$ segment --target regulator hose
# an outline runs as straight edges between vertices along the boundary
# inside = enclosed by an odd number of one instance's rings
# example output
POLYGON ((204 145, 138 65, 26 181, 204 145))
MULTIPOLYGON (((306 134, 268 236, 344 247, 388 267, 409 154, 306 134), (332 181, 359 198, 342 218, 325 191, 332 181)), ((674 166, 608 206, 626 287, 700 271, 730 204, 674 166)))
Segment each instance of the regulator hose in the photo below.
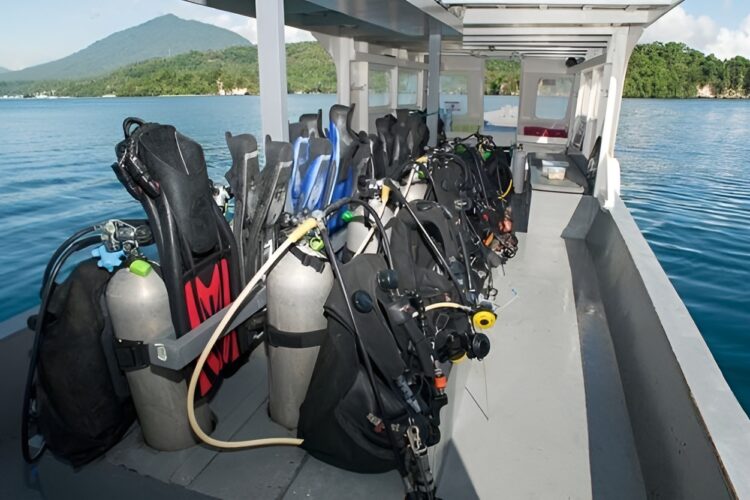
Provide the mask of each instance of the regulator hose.
POLYGON ((497 198, 500 200, 504 200, 510 192, 510 191, 513 186, 513 182, 512 177, 509 182, 508 187, 504 192, 504 193, 497 198))
POLYGON ((49 279, 53 267, 60 257, 63 252, 74 242, 87 234, 97 231, 97 225, 93 225, 91 226, 85 227, 78 230, 61 244, 52 256, 45 269, 41 283, 40 296, 43 295, 44 288, 49 279))
POLYGON ((488 196, 481 169, 482 169, 481 162, 478 151, 473 147, 467 147, 468 150, 471 156, 477 171, 477 177, 478 183, 480 187, 482 196, 486 204, 489 204, 488 196))
POLYGON ((34 329, 34 338, 31 351, 29 366, 25 382, 21 424, 21 441, 22 455, 25 462, 31 464, 40 458, 45 449, 44 444, 33 456, 29 447, 29 417, 32 389, 35 378, 43 327, 47 310, 57 276, 68 258, 74 253, 87 247, 101 243, 101 238, 97 236, 91 236, 81 240, 77 239, 95 229, 93 226, 78 231, 61 245, 54 254, 47 267, 43 281, 41 296, 41 302, 34 329))
MULTIPOLYGON (((380 211, 379 218, 382 224, 382 218, 385 212, 388 199, 389 199, 390 190, 387 186, 383 186, 381 193, 382 206, 380 211)), ((353 258, 361 254, 367 246, 374 235, 375 231, 375 227, 372 227, 369 231, 366 237, 362 242, 356 252, 354 253, 353 258)), ((410 188, 413 175, 412 171, 412 175, 409 180, 407 186, 407 193, 410 188)))
POLYGON ((308 218, 296 227, 283 243, 273 252, 236 298, 212 334, 197 361, 188 385, 187 408, 188 420, 193 431, 200 440, 209 445, 221 449, 229 449, 252 448, 267 446, 298 446, 302 444, 303 440, 295 438, 265 438, 241 441, 224 441, 213 438, 204 432, 196 418, 194 409, 195 403, 195 394, 198 380, 209 354, 218 340, 227 328, 238 312, 241 306, 261 279, 285 253, 289 248, 317 226, 317 221, 313 218, 308 218))
MULTIPOLYGON (((383 249, 388 267, 392 270, 394 269, 390 245, 385 229, 377 213, 374 208, 370 206, 368 202, 354 198, 346 197, 348 198, 343 198, 328 206, 324 211, 324 217, 327 217, 331 214, 337 211, 345 205, 350 204, 360 205, 366 210, 373 219, 380 233, 380 244, 383 249)), ((389 186, 389 187, 392 191, 393 187, 389 186)))
MULTIPOLYGON (((425 306, 425 312, 429 311, 448 308, 456 309, 471 313, 473 310, 472 308, 458 303, 452 302, 438 302, 425 306)), ((420 312, 415 312, 414 317, 418 316, 420 312)))

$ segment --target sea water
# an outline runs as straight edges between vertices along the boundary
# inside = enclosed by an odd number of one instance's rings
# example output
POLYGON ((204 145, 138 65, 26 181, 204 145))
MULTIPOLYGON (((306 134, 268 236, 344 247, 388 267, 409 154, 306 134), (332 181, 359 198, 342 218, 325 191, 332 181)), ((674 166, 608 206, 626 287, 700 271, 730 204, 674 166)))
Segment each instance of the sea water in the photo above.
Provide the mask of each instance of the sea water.
MULTIPOLYGON (((699 327, 724 374, 747 412, 750 408, 750 101, 708 101, 624 100, 616 153, 622 165, 622 194, 644 234, 699 327)), ((231 97, 182 97, 36 100, 0 100, 0 318, 4 320, 37 304, 42 271, 54 249, 76 229, 109 218, 142 216, 139 204, 129 196, 111 171, 115 144, 122 139, 121 123, 126 116, 137 116, 146 120, 171 124, 203 145, 211 177, 220 183, 231 162, 223 132, 260 134, 259 98, 254 96, 231 97)), ((335 95, 290 95, 287 116, 294 121, 300 114, 328 108, 335 102, 335 95)), ((513 98, 487 97, 488 109, 513 103, 513 98)))

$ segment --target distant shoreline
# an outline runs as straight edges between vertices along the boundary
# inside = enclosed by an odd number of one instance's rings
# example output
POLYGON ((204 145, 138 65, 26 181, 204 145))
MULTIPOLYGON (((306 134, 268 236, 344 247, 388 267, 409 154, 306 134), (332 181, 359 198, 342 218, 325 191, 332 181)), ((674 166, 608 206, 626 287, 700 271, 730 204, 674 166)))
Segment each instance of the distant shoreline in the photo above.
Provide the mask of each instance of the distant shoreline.
MULTIPOLYGON (((166 94, 162 95, 104 96, 53 96, 37 97, 33 96, 29 97, 21 96, 0 96, 0 101, 49 101, 79 99, 128 99, 151 98, 176 98, 199 97, 215 97, 219 98, 236 97, 259 97, 261 94, 229 94, 225 95, 215 94, 166 94)), ((632 97, 624 96, 623 99, 654 100, 687 101, 741 101, 750 100, 750 96, 728 96, 708 97, 704 96, 684 97, 632 97)), ((289 96, 298 95, 335 95, 335 93, 316 92, 302 93, 295 92, 286 94, 289 96)), ((518 97, 518 95, 486 94, 483 97, 518 97)))

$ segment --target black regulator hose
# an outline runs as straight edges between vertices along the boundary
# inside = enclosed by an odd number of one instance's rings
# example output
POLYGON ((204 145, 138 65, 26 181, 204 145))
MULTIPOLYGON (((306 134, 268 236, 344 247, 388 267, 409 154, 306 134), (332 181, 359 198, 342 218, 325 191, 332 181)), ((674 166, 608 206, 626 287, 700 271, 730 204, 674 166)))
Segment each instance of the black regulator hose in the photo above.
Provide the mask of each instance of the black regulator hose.
MULTIPOLYGON (((70 241, 70 237, 54 254, 58 257, 52 260, 49 274, 44 282, 42 290, 40 307, 34 327, 34 337, 24 391, 24 396, 22 408, 21 431, 21 444, 23 459, 29 464, 34 463, 41 456, 45 449, 44 444, 33 456, 29 447, 29 416, 31 399, 31 394, 37 367, 39 350, 41 343, 42 331, 48 306, 50 301, 56 278, 65 262, 72 254, 85 248, 101 243, 101 238, 97 236, 92 236, 81 240, 70 241)), ((87 230, 82 229, 78 232, 87 234, 87 230)))
POLYGON ((462 229, 460 227, 457 232, 459 240, 461 250, 464 257, 464 263, 467 279, 467 289, 472 292, 474 291, 472 276, 472 270, 469 259, 469 255, 466 243, 462 233, 462 229))
POLYGON ((58 260, 63 252, 74 242, 84 236, 97 230, 97 225, 82 228, 77 231, 62 243, 54 253, 46 266, 43 276, 40 289, 40 296, 43 296, 43 293, 45 286, 49 279, 52 268, 58 260))
POLYGON ((469 147, 467 148, 472 158, 473 162, 476 168, 477 174, 477 179, 485 202, 488 206, 489 203, 486 186, 485 187, 484 181, 481 170, 481 162, 478 151, 473 147, 469 147))

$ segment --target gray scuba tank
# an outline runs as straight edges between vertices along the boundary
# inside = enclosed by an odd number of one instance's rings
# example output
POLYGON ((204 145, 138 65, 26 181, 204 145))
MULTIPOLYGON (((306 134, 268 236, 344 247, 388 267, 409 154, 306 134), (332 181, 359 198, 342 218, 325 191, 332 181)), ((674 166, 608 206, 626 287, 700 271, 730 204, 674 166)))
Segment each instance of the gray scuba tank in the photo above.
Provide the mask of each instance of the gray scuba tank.
MULTIPOLYGON (((357 206, 353 212, 355 216, 354 220, 350 221, 347 226, 346 241, 346 248, 353 253, 357 252, 362 243, 368 236, 370 231, 370 227, 374 227, 374 223, 369 227, 364 224, 365 211, 362 206, 357 206)), ((376 253, 378 246, 378 238, 377 229, 362 253, 369 254, 376 253)), ((393 210, 386 205, 381 218, 381 222, 385 226, 390 219, 394 216, 393 210)), ((379 214, 383 208, 382 200, 374 198, 367 203, 379 214)), ((386 229, 386 233, 390 237, 390 230, 386 229)))
MULTIPOLYGON (((127 268, 119 269, 111 279, 106 289, 106 301, 115 336, 122 340, 152 343, 160 339, 176 338, 171 318, 168 295, 164 282, 146 260, 136 260, 127 268)), ((187 385, 182 373, 154 365, 125 372, 145 441, 149 446, 162 451, 171 451, 187 448, 197 443, 189 424, 186 411, 187 385)), ((209 430, 211 418, 210 410, 205 402, 196 408, 196 417, 204 430, 209 430)))
POLYGON ((273 420, 290 429, 296 429, 299 417, 299 408, 305 398, 319 350, 327 331, 327 321, 323 313, 323 308, 333 285, 333 275, 330 264, 305 244, 292 247, 273 268, 266 279, 267 301, 266 332, 269 373, 269 413, 273 420))
POLYGON ((424 181, 415 181, 409 188, 408 192, 406 192, 406 186, 402 186, 401 190, 405 197, 408 202, 419 200, 423 200, 427 193, 428 187, 428 183, 424 181))

